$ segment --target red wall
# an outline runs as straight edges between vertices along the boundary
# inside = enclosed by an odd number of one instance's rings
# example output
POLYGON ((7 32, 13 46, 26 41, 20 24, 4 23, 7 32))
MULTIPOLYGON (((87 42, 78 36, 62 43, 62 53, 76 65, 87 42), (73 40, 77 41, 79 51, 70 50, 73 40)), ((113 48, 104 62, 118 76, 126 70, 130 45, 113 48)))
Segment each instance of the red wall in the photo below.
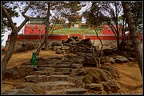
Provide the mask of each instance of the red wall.
POLYGON ((25 34, 41 34, 39 33, 44 34, 45 34, 45 25, 40 25, 36 24, 38 25, 34 24, 27 24, 26 26, 25 24, 24 33, 25 34), (41 29, 40 31, 38 30, 41 29), (33 30, 32 31, 32 29, 33 29, 33 30))
MULTIPOLYGON (((18 34, 17 39, 23 39, 21 38, 26 39, 36 39, 41 38, 39 37, 40 31, 42 35, 45 34, 45 25, 31 24, 27 24, 26 26, 25 24, 24 33, 26 35, 19 35, 18 34), (34 29, 32 32, 32 28, 34 29), (41 29, 41 31, 38 30, 41 29), (31 37, 30 35, 31 33, 31 37)), ((99 39, 95 36, 86 36, 86 35, 84 36, 80 34, 70 34, 69 36, 67 35, 53 35, 48 38, 50 39, 65 40, 69 37, 72 36, 77 36, 81 38, 82 39, 84 39, 84 37, 86 38, 90 38, 92 40, 97 40, 99 39)), ((110 25, 104 25, 104 27, 102 33, 103 34, 107 34, 111 36, 105 36, 107 35, 101 36, 98 37, 102 40, 116 40, 116 39, 110 27, 108 26, 110 25)), ((139 40, 142 40, 142 38, 140 35, 139 40)), ((11 36, 8 36, 8 40, 10 37, 11 36)), ((41 37, 42 39, 43 37, 43 36, 41 37)), ((120 38, 121 40, 121 37, 120 38)))
MULTIPOLYGON (((103 34, 113 34, 114 35, 114 33, 113 33, 111 27, 110 29, 109 25, 104 25, 104 27, 102 33, 103 34)), ((119 28, 121 27, 119 26, 118 26, 119 28)), ((114 27, 116 27, 115 25, 114 27)), ((120 33, 122 33, 121 31, 120 33)))
MULTIPOLYGON (((25 34, 41 34, 39 33, 44 34, 45 34, 45 25, 33 24, 27 24, 26 26, 25 24, 24 33, 25 34), (32 29, 33 29, 33 30, 32 31, 32 29), (39 30, 40 29, 42 30, 39 30)), ((110 27, 108 26, 110 25, 103 25, 102 35, 103 34, 113 34, 113 33, 110 27)), ((115 27, 115 26, 114 25, 114 27, 115 27)), ((119 25, 119 27, 120 27, 120 26, 119 25)))
POLYGON ((111 29, 109 30, 108 31, 109 27, 108 26, 104 26, 102 33, 103 34, 114 34, 111 29))

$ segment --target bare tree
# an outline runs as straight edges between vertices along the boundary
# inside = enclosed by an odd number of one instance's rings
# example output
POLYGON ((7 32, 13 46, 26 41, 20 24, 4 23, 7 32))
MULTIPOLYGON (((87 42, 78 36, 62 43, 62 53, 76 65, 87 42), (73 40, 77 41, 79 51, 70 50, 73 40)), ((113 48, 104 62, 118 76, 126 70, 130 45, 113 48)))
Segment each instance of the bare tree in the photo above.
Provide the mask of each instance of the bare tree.
POLYGON ((126 22, 127 21, 130 32, 130 36, 132 43, 133 44, 136 55, 136 57, 141 73, 141 74, 143 77, 142 72, 142 49, 140 43, 140 41, 138 39, 138 32, 137 32, 135 23, 132 16, 128 2, 122 2, 122 5, 124 10, 124 14, 126 18, 126 22))

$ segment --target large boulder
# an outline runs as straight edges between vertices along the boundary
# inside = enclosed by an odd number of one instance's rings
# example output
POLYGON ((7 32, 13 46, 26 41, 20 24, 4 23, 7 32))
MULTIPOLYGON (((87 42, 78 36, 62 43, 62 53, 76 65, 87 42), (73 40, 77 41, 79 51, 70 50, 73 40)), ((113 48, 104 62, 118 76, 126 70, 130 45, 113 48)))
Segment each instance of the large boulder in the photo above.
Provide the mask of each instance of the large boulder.
POLYGON ((91 40, 90 42, 90 38, 87 38, 82 40, 78 43, 81 44, 85 44, 91 47, 92 45, 91 40))
POLYGON ((15 67, 14 67, 6 69, 3 75, 3 78, 9 78, 16 79, 20 77, 19 71, 17 66, 15 67))
POLYGON ((105 56, 112 55, 113 54, 113 50, 111 49, 106 49, 102 50, 104 51, 104 53, 105 56))
POLYGON ((98 60, 97 59, 95 55, 92 55, 92 53, 85 53, 83 57, 84 59, 82 63, 85 65, 89 65, 87 64, 92 65, 90 64, 95 65, 98 63, 94 60, 98 60))
POLYGON ((110 63, 114 64, 115 62, 115 60, 111 57, 105 56, 103 57, 102 57, 100 61, 102 65, 103 64, 107 64, 110 63))
POLYGON ((120 91, 120 86, 118 82, 115 80, 110 80, 107 82, 102 82, 103 86, 104 86, 104 90, 109 94, 114 93, 120 93, 121 89, 120 91))
POLYGON ((68 81, 73 83, 77 85, 75 86, 79 88, 81 87, 85 87, 84 86, 83 80, 85 76, 72 76, 68 78, 68 81))
POLYGON ((31 50, 36 48, 35 47, 33 44, 26 44, 27 50, 31 50))
POLYGON ((71 37, 69 38, 68 39, 65 43, 69 43, 73 41, 76 41, 71 37))
POLYGON ((116 63, 125 63, 129 61, 126 57, 122 56, 115 56, 114 59, 116 63))
POLYGON ((17 52, 25 52, 26 50, 30 50, 35 49, 35 46, 32 44, 22 44, 21 48, 17 49, 17 52))
POLYGON ((56 54, 60 54, 64 53, 64 51, 60 49, 57 48, 56 50, 56 54))
POLYGON ((63 45, 59 42, 54 42, 50 45, 53 46, 60 46, 63 45))
POLYGON ((30 74, 30 72, 34 71, 34 67, 29 65, 25 66, 19 66, 18 70, 21 77, 25 76, 30 74))
POLYGON ((106 81, 111 79, 111 75, 110 72, 107 71, 107 73, 100 69, 92 69, 94 70, 91 69, 87 71, 89 72, 85 75, 84 82, 89 84, 92 83, 99 83, 103 81, 106 81))
POLYGON ((118 70, 111 66, 102 66, 99 68, 104 69, 110 72, 112 76, 112 79, 116 79, 120 77, 119 76, 118 70))
POLYGON ((28 47, 22 47, 18 49, 17 48, 17 52, 26 52, 27 48, 28 47))
POLYGON ((92 69, 84 70, 87 72, 84 72, 88 74, 85 75, 84 82, 88 84, 93 83, 97 83, 106 82, 112 79, 115 79, 117 76, 117 72, 116 71, 118 70, 114 70, 113 67, 109 67, 111 68, 105 66, 105 67, 92 69))
POLYGON ((92 83, 90 84, 86 84, 84 87, 87 89, 89 89, 89 91, 95 94, 104 94, 104 88, 103 84, 92 83))

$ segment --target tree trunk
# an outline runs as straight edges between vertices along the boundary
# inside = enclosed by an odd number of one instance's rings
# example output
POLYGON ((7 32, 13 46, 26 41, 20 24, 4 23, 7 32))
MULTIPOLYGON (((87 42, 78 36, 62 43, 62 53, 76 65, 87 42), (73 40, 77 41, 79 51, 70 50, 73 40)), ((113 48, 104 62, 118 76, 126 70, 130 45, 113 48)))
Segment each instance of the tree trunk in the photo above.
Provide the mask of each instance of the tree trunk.
POLYGON ((120 45, 119 38, 119 34, 117 34, 117 50, 118 54, 122 53, 120 51, 120 45))
MULTIPOLYGON (((2 10, 3 14, 5 14, 9 22, 12 29, 12 31, 9 45, 5 55, 2 61, 2 76, 7 66, 8 62, 10 59, 13 53, 15 46, 17 35, 20 30, 27 22, 28 20, 29 22, 29 17, 25 15, 25 14, 29 8, 30 6, 30 5, 26 7, 26 8, 22 13, 22 15, 25 19, 21 24, 19 27, 17 27, 13 24, 15 23, 13 22, 11 17, 9 13, 6 8, 2 5, 2 10)), ((3 75, 2 78, 3 80, 3 75)))
POLYGON ((17 34, 12 32, 11 34, 10 43, 9 42, 10 47, 9 45, 6 53, 2 61, 2 72, 3 74, 7 66, 7 64, 11 57, 13 53, 15 46, 17 34))
POLYGON ((94 27, 95 33, 101 44, 100 55, 98 59, 98 63, 96 58, 96 56, 95 58, 93 51, 92 53, 95 60, 96 66, 96 67, 100 67, 101 65, 100 61, 101 61, 103 53, 102 55, 103 44, 102 41, 98 35, 98 31, 96 27, 96 30, 94 27))
POLYGON ((48 9, 46 18, 46 22, 45 35, 46 35, 45 38, 46 39, 45 46, 45 50, 48 50, 48 42, 47 38, 48 40, 49 29, 50 21, 49 23, 50 11, 50 2, 48 2, 47 5, 48 5, 48 9))
POLYGON ((141 76, 142 74, 142 49, 140 43, 140 41, 138 39, 138 35, 136 31, 136 27, 133 19, 131 13, 129 6, 127 2, 122 2, 122 5, 124 10, 124 14, 127 20, 125 21, 127 21, 130 32, 130 38, 134 47, 135 52, 137 61, 141 72, 141 76))
POLYGON ((46 39, 41 43, 40 48, 39 46, 36 52, 37 55, 39 55, 39 53, 42 47, 46 42, 46 39))
POLYGON ((118 28, 118 13, 117 2, 115 2, 115 5, 114 3, 116 12, 115 19, 116 28, 117 40, 117 49, 119 55, 120 53, 120 46, 119 39, 120 33, 118 32, 120 32, 118 28))

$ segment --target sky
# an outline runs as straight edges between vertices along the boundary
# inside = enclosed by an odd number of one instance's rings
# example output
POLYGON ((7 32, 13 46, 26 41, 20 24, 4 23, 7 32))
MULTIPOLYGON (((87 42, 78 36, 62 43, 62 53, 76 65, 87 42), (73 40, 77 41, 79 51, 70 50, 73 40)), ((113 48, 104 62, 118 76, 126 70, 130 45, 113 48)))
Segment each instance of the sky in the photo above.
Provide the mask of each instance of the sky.
MULTIPOLYGON (((18 26, 24 21, 24 17, 20 14, 19 15, 21 16, 13 18, 12 17, 13 22, 17 23, 17 27, 18 26)), ((7 32, 5 32, 4 36, 1 38, 4 39, 1 44, 3 46, 7 45, 6 44, 6 42, 8 38, 8 36, 11 32, 7 30, 7 32)), ((79 11, 80 13, 80 14, 87 9, 90 5, 88 3, 88 5, 84 7, 79 11)), ((22 34, 24 30, 24 27, 23 27, 18 34, 22 34)), ((86 22, 86 21, 83 17, 82 19, 82 23, 86 22)), ((20 13, 18 9, 17 11, 20 13)), ((68 22, 67 20, 66 23, 68 22)))
MULTIPOLYGON (((21 16, 20 16, 16 18, 12 18, 13 21, 17 23, 17 27, 18 26, 23 22, 24 18, 21 16)), ((8 35, 12 32, 6 29, 7 32, 5 32, 4 36, 1 38, 4 39, 2 43, 2 46, 5 46, 8 36, 8 35)), ((21 34, 23 32, 23 28, 22 28, 18 34, 21 34)))

